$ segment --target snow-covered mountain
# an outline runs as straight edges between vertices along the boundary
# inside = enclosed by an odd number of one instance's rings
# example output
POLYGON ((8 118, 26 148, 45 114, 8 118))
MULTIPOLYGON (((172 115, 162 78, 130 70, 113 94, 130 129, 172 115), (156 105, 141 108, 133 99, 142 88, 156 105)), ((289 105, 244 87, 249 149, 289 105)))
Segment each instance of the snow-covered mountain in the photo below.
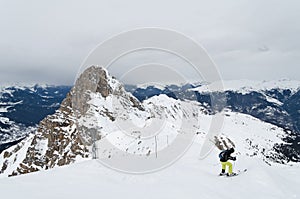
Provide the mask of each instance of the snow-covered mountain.
POLYGON ((226 101, 226 105, 225 107, 233 111, 250 115, 260 119, 261 120, 275 125, 285 129, 287 135, 285 139, 288 144, 283 144, 277 149, 285 154, 291 161, 299 161, 300 151, 299 143, 300 139, 300 81, 285 80, 271 81, 260 81, 236 80, 234 81, 225 81, 221 83, 225 86, 220 90, 218 86, 217 88, 218 82, 210 83, 188 84, 179 86, 177 85, 168 85, 163 89, 151 86, 140 88, 129 85, 125 88, 134 94, 141 101, 153 96, 159 95, 163 93, 175 99, 188 100, 197 101, 207 108, 208 111, 212 113, 220 110, 224 108, 215 110, 211 105, 211 97, 216 96, 225 97, 226 101))
MULTIPOLYGON (((138 125, 140 130, 146 129, 149 123, 159 122, 165 118, 167 122, 167 133, 179 131, 178 123, 175 120, 179 120, 183 117, 193 119, 193 117, 201 108, 196 106, 192 107, 187 103, 174 100, 163 96, 158 99, 154 98, 142 104, 133 96, 124 90, 123 85, 115 79, 108 75, 104 69, 96 67, 89 67, 80 77, 59 108, 56 113, 47 117, 39 124, 37 132, 32 134, 17 145, 3 152, 0 161, 2 163, 1 172, 6 175, 16 175, 39 170, 47 169, 71 163, 75 161, 79 158, 85 158, 89 156, 93 137, 91 133, 90 129, 94 128, 101 129, 102 133, 95 138, 101 142, 103 137, 110 139, 120 139, 118 125, 125 125, 130 128, 129 121, 133 122, 138 125), (181 102, 190 109, 182 108, 182 107, 181 102)), ((148 145, 143 147, 139 152, 145 156, 152 155, 154 150, 152 145, 153 139, 148 143, 144 143, 139 146, 148 145)), ((131 143, 134 139, 138 143, 140 141, 135 138, 122 141, 121 147, 127 147, 129 151, 139 151, 138 147, 131 143)), ((100 148, 98 152, 99 156, 114 156, 113 151, 108 148, 100 148)), ((136 129, 127 129, 131 133, 137 133, 136 129)), ((174 135, 169 134, 171 142, 174 135)))
POLYGON ((248 115, 228 111, 224 112, 226 116, 224 130, 224 134, 220 136, 221 140, 226 140, 225 137, 230 137, 235 144, 237 150, 234 155, 237 156, 237 160, 234 164, 233 171, 248 168, 247 172, 235 177, 230 178, 217 176, 221 168, 218 158, 219 149, 215 148, 206 159, 199 160, 199 151, 202 145, 205 132, 209 126, 210 115, 203 115, 201 118, 202 123, 200 131, 196 136, 195 141, 184 156, 178 161, 166 169, 154 173, 150 173, 143 175, 136 175, 119 172, 106 167, 99 164, 98 160, 92 160, 88 159, 71 165, 52 169, 44 172, 40 172, 8 178, 0 178, 1 191, 1 195, 13 198, 42 198, 46 199, 59 198, 69 198, 78 199, 86 197, 125 198, 139 199, 142 198, 148 199, 153 198, 161 199, 170 198, 174 199, 191 198, 218 199, 216 198, 237 199, 243 198, 248 199, 252 198, 265 199, 294 199, 299 198, 300 194, 298 186, 300 182, 300 172, 299 165, 288 166, 279 164, 273 164, 270 166, 261 159, 264 148, 270 148, 274 142, 281 142, 280 136, 284 132, 279 128, 273 125, 261 121, 248 115), (275 136, 277 133, 279 137, 275 136))
POLYGON ((206 92, 217 92, 230 91, 242 93, 244 94, 249 93, 255 91, 255 92, 264 91, 268 91, 276 89, 281 90, 289 90, 293 93, 297 92, 299 90, 300 86, 300 81, 294 80, 285 79, 282 79, 278 80, 267 81, 249 80, 230 80, 222 81, 223 87, 221 91, 220 88, 220 82, 207 83, 203 85, 197 86, 199 87, 192 89, 201 93, 206 92))
POLYGON ((67 86, 34 85, 1 85, 0 88, 0 154, 2 150, 18 142, 19 141, 31 132, 34 132, 38 123, 49 114, 53 114, 55 110, 59 108, 61 102, 65 97, 67 93, 71 87, 67 86))
POLYGON ((286 134, 284 139, 286 143, 276 147, 277 150, 282 152, 291 161, 295 161, 299 162, 300 152, 299 142, 300 140, 300 81, 283 80, 279 81, 265 81, 261 82, 253 81, 246 81, 241 80, 237 81, 224 81, 224 91, 218 90, 215 83, 200 86, 191 90, 196 92, 198 100, 210 107, 211 103, 210 99, 210 95, 217 95, 222 92, 226 97, 226 107, 233 111, 250 115, 260 119, 261 120, 273 124, 282 128, 285 130, 286 134))
MULTIPOLYGON (((137 154, 141 157, 146 159, 153 156, 158 159, 158 152, 172 143, 179 134, 183 137, 193 135, 197 137, 196 142, 201 146, 207 137, 208 129, 214 116, 202 103, 175 99, 163 94, 155 97, 150 98, 141 102, 130 93, 126 91, 121 83, 109 75, 105 69, 92 66, 84 71, 78 79, 73 87, 54 114, 48 116, 40 122, 36 132, 32 133, 18 144, 3 151, 0 155, 0 172, 4 176, 18 175, 35 171, 44 170, 72 163, 87 158, 91 158, 91 152, 96 149, 93 154, 99 159, 109 159, 120 158, 119 151, 127 152, 125 154, 137 154), (156 129, 159 134, 149 139, 142 139, 141 135, 151 134, 159 124, 163 121, 163 128, 156 129), (114 148, 106 147, 104 142, 108 140, 114 144, 114 148), (182 128, 182 121, 186 121, 185 128, 182 128), (98 130, 96 135, 94 129, 98 130)), ((257 157, 269 164, 281 163, 294 165, 292 159, 280 150, 280 146, 286 143, 287 132, 282 128, 247 115, 234 112, 228 108, 221 112, 225 119, 224 134, 214 137, 212 141, 221 149, 234 144, 242 158, 257 157)), ((299 159, 296 153, 294 159, 299 159)), ((193 155, 197 160, 197 155, 193 155)))

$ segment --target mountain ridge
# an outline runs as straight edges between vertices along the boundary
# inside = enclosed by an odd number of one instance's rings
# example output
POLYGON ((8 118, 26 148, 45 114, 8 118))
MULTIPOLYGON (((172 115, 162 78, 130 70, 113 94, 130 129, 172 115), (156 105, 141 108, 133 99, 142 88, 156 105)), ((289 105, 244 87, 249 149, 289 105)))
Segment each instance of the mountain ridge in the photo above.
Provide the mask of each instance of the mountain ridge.
MULTIPOLYGON (((62 102, 59 109, 52 115, 50 115, 41 121, 35 133, 30 135, 18 144, 4 151, 0 156, 0 173, 6 175, 13 176, 56 167, 73 163, 80 159, 91 158, 92 144, 96 141, 100 147, 104 137, 106 137, 119 145, 120 149, 126 150, 128 154, 140 154, 146 158, 149 156, 155 156, 155 151, 163 149, 170 142, 176 138, 176 133, 182 133, 188 135, 188 131, 203 135, 203 141, 208 130, 202 130, 196 125, 192 125, 185 131, 180 131, 180 122, 184 118, 188 120, 195 118, 208 118, 203 121, 202 125, 210 121, 209 117, 213 116, 212 112, 207 111, 207 107, 198 102, 184 101, 163 95, 150 98, 141 102, 130 93, 126 91, 123 85, 108 74, 106 70, 100 67, 92 66, 85 70, 77 80, 75 85, 70 91, 62 102), (118 129, 118 125, 128 128, 130 134, 136 134, 136 132, 143 131, 156 122, 160 122, 163 118, 167 125, 159 140, 157 149, 153 144, 157 140, 142 141, 139 136, 128 139, 118 129), (93 135, 92 128, 101 129, 102 132, 95 137, 93 135), (130 121, 136 124, 131 126, 130 121), (191 108, 186 109, 188 104, 191 108), (133 129, 141 129, 138 131, 133 129)), ((262 154, 267 162, 280 162, 284 164, 293 160, 288 158, 279 150, 275 150, 275 144, 287 144, 284 140, 277 142, 273 142, 276 138, 272 141, 265 140, 263 146, 256 154, 262 154), (268 155, 271 151, 273 155, 268 155)), ((97 158, 114 158, 116 151, 105 148, 99 148, 97 158)), ((276 132, 286 134, 283 129, 273 126, 266 129, 276 128, 276 132)), ((243 141, 243 147, 250 144, 243 141)), ((251 144, 257 142, 254 140, 250 140, 251 144)), ((259 131, 265 132, 262 127, 259 131)), ((295 156, 297 161, 299 157, 295 156)), ((260 126, 259 120, 257 125, 260 126)))

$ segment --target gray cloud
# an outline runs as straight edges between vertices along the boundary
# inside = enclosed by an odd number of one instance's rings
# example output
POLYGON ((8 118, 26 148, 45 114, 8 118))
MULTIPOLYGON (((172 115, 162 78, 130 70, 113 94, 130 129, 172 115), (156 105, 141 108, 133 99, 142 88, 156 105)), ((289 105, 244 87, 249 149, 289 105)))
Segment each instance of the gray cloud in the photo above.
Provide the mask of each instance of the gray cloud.
POLYGON ((114 0, 110 1, 35 1, 31 0, 25 1, 0 1, 0 83, 11 82, 43 82, 53 84, 72 84, 82 61, 97 44, 122 31, 140 27, 151 26, 174 29, 193 38, 204 46, 217 64, 224 79, 276 79, 283 78, 300 79, 300 42, 299 38, 300 32, 300 22, 299 1, 293 0, 280 1, 276 0, 263 0, 242 1, 231 0, 223 1, 219 0, 205 1, 196 0, 192 1, 176 1, 170 0, 160 1, 156 0, 148 1, 135 0, 131 1, 114 0))

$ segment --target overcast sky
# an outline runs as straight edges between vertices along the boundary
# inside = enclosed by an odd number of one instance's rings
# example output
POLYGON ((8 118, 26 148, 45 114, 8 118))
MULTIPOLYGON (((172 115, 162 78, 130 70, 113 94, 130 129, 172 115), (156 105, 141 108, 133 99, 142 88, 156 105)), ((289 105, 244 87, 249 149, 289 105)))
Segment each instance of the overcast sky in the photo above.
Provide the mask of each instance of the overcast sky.
POLYGON ((141 0, 131 1, 127 0, 93 1, 66 1, 58 0, 44 1, 0 0, 0 83, 18 82, 33 83, 64 84, 73 84, 77 72, 82 62, 97 45, 110 37, 121 32, 135 28, 148 27, 158 27, 176 30, 194 39, 204 47, 217 65, 223 79, 254 79, 263 80, 287 78, 296 80, 300 80, 300 1, 296 0, 212 0, 206 1, 196 0, 192 1, 160 0, 141 0))

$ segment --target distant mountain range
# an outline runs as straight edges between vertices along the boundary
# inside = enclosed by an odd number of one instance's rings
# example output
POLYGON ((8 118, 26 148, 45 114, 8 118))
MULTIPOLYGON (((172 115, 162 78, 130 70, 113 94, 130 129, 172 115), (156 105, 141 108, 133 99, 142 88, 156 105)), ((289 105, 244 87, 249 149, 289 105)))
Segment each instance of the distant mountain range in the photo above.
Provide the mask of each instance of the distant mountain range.
MULTIPOLYGON (((255 81, 241 81, 226 81, 230 86, 225 87, 223 92, 226 96, 227 107, 234 111, 249 114, 262 120, 274 124, 291 131, 296 132, 300 132, 300 99, 299 82, 286 80, 282 81, 263 82, 255 81)), ((37 125, 40 121, 48 115, 53 114, 59 107, 61 102, 70 90, 72 86, 48 86, 34 85, 32 86, 8 86, 0 88, 0 142, 4 140, 4 135, 10 132, 28 127, 37 125)), ((151 97, 163 94, 175 99, 188 100, 194 100, 201 103, 210 109, 211 105, 210 95, 221 91, 216 91, 210 92, 207 87, 207 84, 203 85, 186 84, 184 85, 168 85, 164 88, 154 86, 150 85, 143 88, 138 87, 135 85, 125 85, 125 89, 133 94, 138 99, 142 101, 151 97)))
MULTIPOLYGON (((12 88, 4 89, 3 99, 8 99, 3 103, 2 112, 7 114, 7 119, 28 128, 36 125, 38 116, 32 117, 32 123, 28 120, 20 120, 15 114, 9 115, 10 111, 15 112, 16 107, 21 110, 34 114, 34 110, 52 111, 54 114, 47 115, 25 139, 11 140, 10 147, 5 143, 1 144, 5 149, 0 156, 0 175, 13 176, 48 169, 73 163, 79 160, 95 157, 100 159, 115 168, 119 170, 124 170, 134 172, 156 169, 169 163, 163 161, 174 155, 169 161, 173 161, 189 147, 196 137, 197 142, 204 144, 209 138, 209 143, 214 143, 217 148, 221 150, 235 147, 237 152, 243 157, 257 157, 270 165, 276 163, 293 165, 300 161, 300 153, 294 141, 299 138, 298 132, 291 129, 295 125, 292 118, 286 128, 282 128, 251 116, 260 112, 265 120, 272 119, 271 115, 287 116, 291 114, 282 108, 297 96, 298 91, 277 88, 276 92, 255 90, 250 92, 231 91, 214 91, 218 97, 224 92, 228 102, 220 113, 224 118, 224 132, 212 137, 208 136, 211 123, 215 113, 221 110, 212 106, 210 98, 213 94, 199 89, 205 85, 198 85, 168 86, 164 88, 158 88, 151 86, 144 88, 135 88, 131 85, 131 92, 126 91, 122 83, 111 76, 104 68, 92 66, 84 71, 77 80, 75 86, 70 89, 66 87, 53 88, 36 86, 28 88, 12 88), (154 161, 155 164, 136 164, 131 160, 154 161), (119 164, 120 158, 128 163, 119 164), (55 104, 65 96, 59 106, 55 104), (69 91, 66 95, 59 90, 69 91), (58 100, 53 100, 53 94, 58 100), (143 97, 139 99, 134 96, 143 97), (23 97, 18 97, 17 93, 23 97)), ((23 132, 21 130, 12 132, 16 134, 23 132)), ((277 118, 279 122, 281 118, 277 118)))
POLYGON ((300 161, 300 81, 285 80, 271 81, 260 81, 236 80, 234 81, 223 81, 223 89, 219 89, 214 83, 210 84, 206 83, 200 84, 186 84, 181 86, 175 85, 171 85, 167 86, 163 89, 151 85, 143 88, 140 88, 133 85, 126 85, 125 88, 141 101, 142 101, 156 95, 165 94, 170 97, 176 99, 198 101, 212 113, 221 110, 214 110, 211 103, 211 97, 225 96, 226 102, 226 106, 225 107, 233 111, 250 115, 264 121, 275 125, 284 129, 288 135, 284 140, 288 143, 284 144, 278 144, 275 149, 286 154, 290 160, 296 161, 300 161))
POLYGON ((203 105, 211 112, 220 110, 212 110, 211 97, 220 95, 221 93, 226 99, 226 107, 233 111, 248 114, 262 120, 276 125, 292 132, 300 132, 300 81, 283 80, 279 81, 255 81, 240 80, 236 81, 225 81, 223 90, 216 90, 214 84, 187 84, 179 86, 177 85, 167 85, 164 89, 150 85, 144 88, 140 88, 134 85, 126 85, 125 89, 130 92, 141 101, 161 94, 165 94, 171 98, 185 100, 192 100, 200 102, 203 105))
MULTIPOLYGON (((202 83, 196 84, 174 85, 168 85, 163 88, 152 85, 141 87, 134 85, 125 85, 125 90, 129 92, 141 102, 154 96, 158 96, 164 94, 171 98, 185 101, 190 100, 200 102, 201 106, 205 107, 208 113, 212 114, 220 110, 213 108, 211 102, 211 97, 220 95, 221 94, 226 97, 226 108, 232 111, 250 115, 259 119, 265 122, 273 124, 284 129, 286 133, 285 143, 278 144, 275 148, 279 152, 284 153, 290 161, 300 161, 300 149, 299 145, 300 139, 300 83, 296 81, 285 80, 264 82, 239 80, 240 81, 224 81, 224 90, 216 90, 213 84, 202 83)), ((34 85, 32 86, 10 86, 0 87, 0 152, 9 147, 19 142, 31 132, 35 132, 37 126, 42 119, 49 115, 52 115, 59 108, 61 103, 72 87, 70 86, 48 86, 34 85)))
POLYGON ((35 130, 35 126, 44 118, 48 115, 52 114, 59 108, 60 104, 70 90, 71 86, 50 86, 42 85, 20 86, 17 85, 13 86, 0 86, 0 145, 0 150, 9 146, 11 141, 12 143, 23 138, 29 133, 35 130))

